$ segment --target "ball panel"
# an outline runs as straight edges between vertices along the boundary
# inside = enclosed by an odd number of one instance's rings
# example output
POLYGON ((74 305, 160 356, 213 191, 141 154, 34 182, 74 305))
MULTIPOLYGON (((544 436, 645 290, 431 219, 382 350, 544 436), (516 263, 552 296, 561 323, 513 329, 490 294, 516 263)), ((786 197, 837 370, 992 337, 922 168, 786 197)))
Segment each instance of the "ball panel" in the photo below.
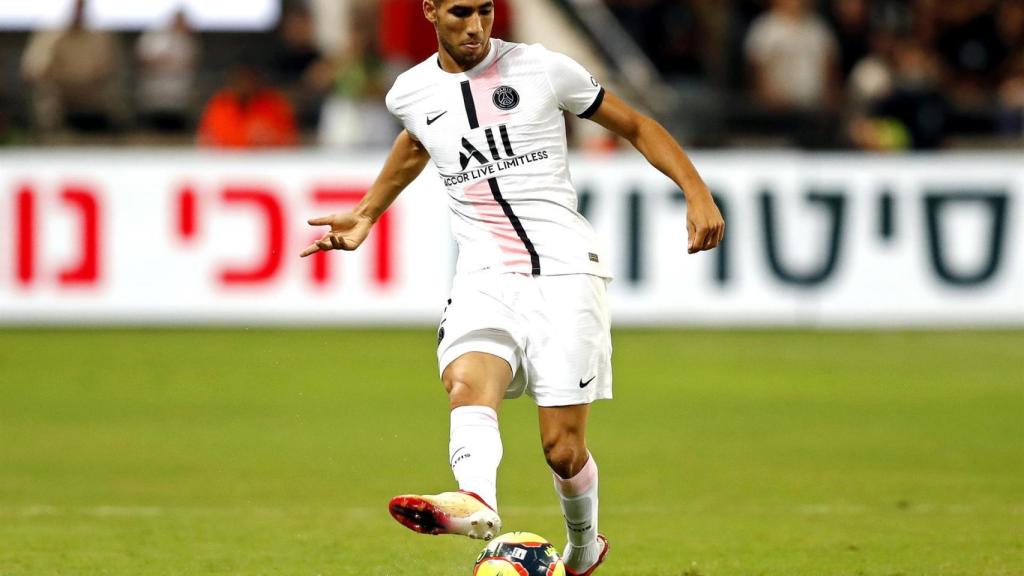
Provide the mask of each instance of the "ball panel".
POLYGON ((485 558, 475 566, 473 576, 531 576, 523 567, 513 563, 503 558, 485 558))
POLYGON ((534 546, 548 544, 549 542, 544 538, 534 533, 518 531, 504 534, 492 540, 492 543, 504 543, 521 544, 534 546))

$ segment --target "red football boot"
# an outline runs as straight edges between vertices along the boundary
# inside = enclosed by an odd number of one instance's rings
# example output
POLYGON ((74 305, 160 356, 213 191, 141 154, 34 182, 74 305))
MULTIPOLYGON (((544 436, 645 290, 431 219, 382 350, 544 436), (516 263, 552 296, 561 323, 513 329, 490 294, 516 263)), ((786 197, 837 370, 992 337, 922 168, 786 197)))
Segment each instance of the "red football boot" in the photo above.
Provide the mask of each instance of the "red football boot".
POLYGON ((501 521, 497 513, 475 493, 459 491, 442 493, 435 495, 404 495, 391 498, 389 505, 390 514, 400 523, 415 532, 434 535, 445 534, 455 534, 477 539, 490 540, 500 533, 501 521))

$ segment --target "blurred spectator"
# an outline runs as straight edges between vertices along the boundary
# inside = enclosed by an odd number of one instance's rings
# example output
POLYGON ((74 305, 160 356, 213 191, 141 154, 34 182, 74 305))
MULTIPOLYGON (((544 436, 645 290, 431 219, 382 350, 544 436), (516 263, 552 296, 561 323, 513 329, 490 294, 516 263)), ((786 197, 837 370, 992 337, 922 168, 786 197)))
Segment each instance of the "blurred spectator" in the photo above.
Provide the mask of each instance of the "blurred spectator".
POLYGON ((880 101, 892 93, 894 78, 892 59, 892 46, 895 38, 889 32, 873 34, 870 41, 870 51, 853 66, 846 85, 847 104, 855 114, 863 114, 880 101))
POLYGON ((951 96, 962 105, 986 106, 987 96, 998 82, 998 73, 1008 54, 1008 49, 1000 40, 996 22, 995 0, 946 0, 936 14, 938 19, 937 46, 944 63, 952 74, 950 80, 951 96))
POLYGON ((857 63, 868 54, 870 46, 870 21, 867 0, 833 0, 831 6, 831 15, 837 38, 839 52, 838 56, 839 66, 843 80, 847 79, 857 63))
POLYGON ((321 58, 321 53, 316 44, 313 21, 310 12, 305 6, 291 6, 283 15, 278 32, 278 44, 275 54, 273 65, 278 81, 285 85, 296 84, 301 82, 308 69, 321 58))
POLYGON ((65 126, 82 131, 109 131, 121 125, 126 107, 119 80, 120 64, 120 51, 117 39, 108 32, 90 30, 85 27, 86 0, 77 0, 74 5, 73 18, 68 28, 57 31, 39 31, 33 34, 23 55, 22 64, 22 76, 32 85, 35 122, 43 130, 54 130, 65 126))
POLYGON ((1000 43, 1008 56, 1006 66, 1014 66, 1017 58, 1024 49, 1024 0, 1004 0, 999 3, 996 18, 996 24, 1000 43))
POLYGON ((725 30, 726 41, 723 47, 724 51, 723 66, 724 70, 718 72, 718 76, 724 79, 723 85, 735 92, 740 92, 745 89, 749 80, 749 66, 744 50, 744 44, 752 24, 764 11, 767 0, 719 0, 726 5, 723 9, 727 12, 725 30))
POLYGON ((755 99, 759 104, 771 109, 812 109, 826 107, 834 93, 837 44, 835 36, 820 17, 810 11, 806 0, 773 0, 771 9, 757 18, 752 25, 745 42, 745 51, 750 68, 755 99))
POLYGON ((935 14, 946 0, 870 0, 870 18, 872 28, 902 35, 912 35, 920 40, 930 42, 934 35, 935 14))
POLYGON ((316 127, 319 117, 319 112, 323 97, 322 91, 316 89, 314 81, 311 77, 315 65, 321 60, 323 55, 317 45, 314 22, 310 11, 305 5, 294 5, 287 8, 283 15, 278 34, 272 65, 276 84, 282 87, 295 107, 301 125, 306 128, 316 127))
POLYGON ((353 25, 348 34, 350 45, 346 51, 324 63, 325 82, 330 86, 331 93, 324 104, 319 133, 320 143, 326 146, 352 148, 389 147, 398 132, 398 127, 383 103, 390 81, 376 47, 373 36, 368 31, 377 14, 358 10, 350 20, 353 25))
MULTIPOLYGON (((1021 104, 1024 93, 1024 0, 603 0, 656 66, 673 96, 659 119, 680 137, 701 145, 797 145, 814 149, 842 144, 875 149, 932 148, 948 141, 958 146, 984 145, 1000 134, 1018 138, 1024 131, 1021 104), (849 124, 837 122, 840 109, 849 124)), ((114 34, 87 29, 86 0, 77 0, 73 18, 63 30, 36 32, 21 53, 22 34, 0 35, 0 102, 0 143, 54 140, 45 130, 109 131, 125 127, 133 105, 141 125, 187 135, 196 118, 196 95, 211 93, 224 69, 240 59, 256 65, 278 89, 242 96, 233 88, 217 95, 202 118, 201 141, 212 145, 284 145, 297 142, 295 123, 327 145, 367 148, 388 145, 396 130, 382 99, 395 74, 436 53, 435 31, 422 19, 422 0, 282 0, 282 18, 276 31, 247 34, 198 33, 191 30, 181 13, 165 28, 144 32, 134 45, 136 83, 128 94, 126 81, 133 73, 121 65, 121 41, 114 34), (321 43, 327 28, 344 48, 321 43), (29 124, 37 131, 18 131, 29 124), (25 84, 17 80, 19 65, 25 84)), ((494 37, 510 39, 513 7, 535 0, 497 1, 494 37)), ((92 139, 55 134, 61 142, 112 142, 108 136, 92 139)), ((559 1, 565 10, 588 10, 586 3, 559 1)))
POLYGON ((912 39, 898 39, 893 50, 893 74, 891 91, 874 105, 866 117, 856 119, 851 125, 851 140, 860 148, 871 150, 901 150, 909 148, 920 150, 929 150, 941 147, 945 139, 949 118, 949 106, 941 91, 939 66, 934 56, 926 50, 922 44, 912 39))
POLYGON ((1009 65, 1006 76, 998 91, 998 130, 1001 135, 1024 139, 1024 48, 1016 52, 1009 65))
POLYGON ((153 129, 169 131, 182 131, 188 127, 193 103, 196 72, 200 51, 198 42, 190 29, 184 12, 178 12, 168 28, 145 31, 136 42, 136 56, 139 66, 138 103, 141 122, 153 129))
POLYGON ((228 148, 250 148, 292 146, 298 144, 298 132, 292 108, 283 93, 267 85, 261 72, 247 65, 238 65, 230 73, 227 86, 215 94, 207 104, 200 123, 198 141, 201 146, 228 148))

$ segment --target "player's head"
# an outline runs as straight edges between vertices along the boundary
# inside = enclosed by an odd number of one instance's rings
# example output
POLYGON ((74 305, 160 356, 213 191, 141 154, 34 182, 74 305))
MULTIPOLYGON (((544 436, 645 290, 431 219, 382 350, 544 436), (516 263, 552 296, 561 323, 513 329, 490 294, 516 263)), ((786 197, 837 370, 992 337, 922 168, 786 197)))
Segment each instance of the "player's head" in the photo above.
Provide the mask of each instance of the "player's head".
POLYGON ((488 51, 491 32, 494 20, 494 0, 423 0, 423 11, 426 18, 434 25, 439 41, 439 49, 444 50, 463 68, 471 67, 484 58, 488 51))

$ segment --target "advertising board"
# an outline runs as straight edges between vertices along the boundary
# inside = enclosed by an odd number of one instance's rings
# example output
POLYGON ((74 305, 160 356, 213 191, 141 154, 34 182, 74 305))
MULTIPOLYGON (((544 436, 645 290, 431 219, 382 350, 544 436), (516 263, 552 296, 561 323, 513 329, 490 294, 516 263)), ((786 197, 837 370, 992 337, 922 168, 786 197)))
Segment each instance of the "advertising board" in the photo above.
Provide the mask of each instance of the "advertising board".
MULTIPOLYGON (((354 205, 374 179, 383 157, 315 153, 243 155, 190 152, 89 152, 15 152, 0 154, 0 324, 275 324, 426 325, 436 322, 446 299, 458 252, 448 232, 447 199, 438 174, 430 167, 399 199, 359 251, 298 258, 301 249, 320 234, 304 220, 354 205)), ((1013 155, 948 155, 924 157, 810 156, 797 154, 722 153, 693 155, 727 220, 726 242, 713 253, 686 255, 685 201, 671 182, 633 154, 573 157, 570 165, 580 196, 580 209, 595 226, 616 277, 609 290, 617 325, 762 326, 1024 326, 1024 167, 1013 155)))

